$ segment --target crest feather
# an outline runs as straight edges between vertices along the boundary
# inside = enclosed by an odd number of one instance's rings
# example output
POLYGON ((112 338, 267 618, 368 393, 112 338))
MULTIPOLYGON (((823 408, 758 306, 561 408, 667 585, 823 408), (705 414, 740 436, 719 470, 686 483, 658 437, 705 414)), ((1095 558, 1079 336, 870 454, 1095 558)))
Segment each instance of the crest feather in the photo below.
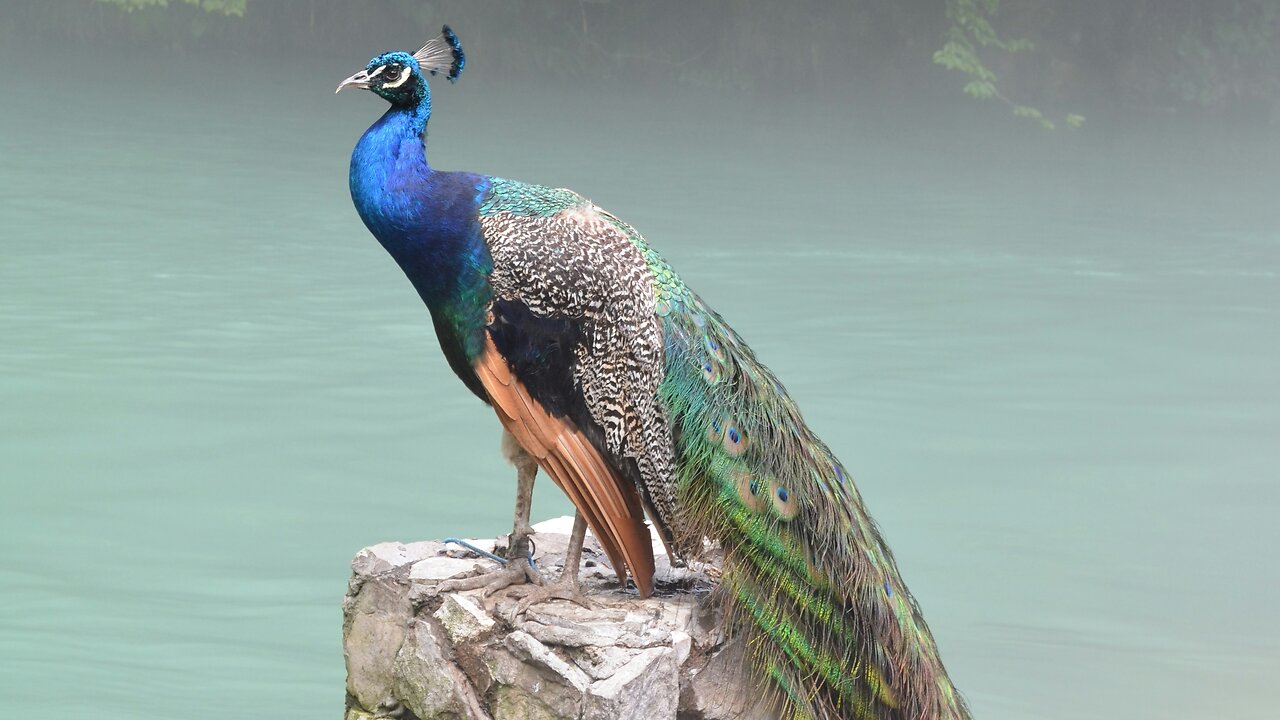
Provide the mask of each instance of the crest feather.
POLYGON ((431 40, 413 55, 422 72, 434 75, 445 73, 448 80, 455 83, 465 66, 466 60, 458 38, 448 25, 442 27, 441 35, 431 40))

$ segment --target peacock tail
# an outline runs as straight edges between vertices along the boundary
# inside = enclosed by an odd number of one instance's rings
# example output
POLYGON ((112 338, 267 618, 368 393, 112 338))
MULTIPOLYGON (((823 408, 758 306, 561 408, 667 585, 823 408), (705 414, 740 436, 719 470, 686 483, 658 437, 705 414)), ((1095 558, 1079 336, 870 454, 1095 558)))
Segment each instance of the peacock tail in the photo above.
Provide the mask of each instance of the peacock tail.
MULTIPOLYGON (((578 426, 598 425, 603 431, 597 440, 620 467, 629 458, 658 530, 678 554, 696 554, 708 537, 723 550, 722 592, 732 627, 744 632, 752 663, 774 688, 783 716, 798 720, 920 718, 968 718, 968 711, 947 676, 932 637, 886 545, 840 461, 808 427, 782 384, 719 315, 691 290, 635 229, 574 192, 494 178, 481 210, 483 229, 494 259, 493 286, 498 303, 518 302, 540 316, 582 318, 590 338, 570 361, 577 374, 574 384, 586 407, 578 426)), ((502 322, 490 329, 502 338, 502 322)))
POLYGON ((662 320, 666 369, 659 390, 660 403, 668 417, 676 450, 675 484, 679 548, 697 547, 704 536, 718 543, 724 555, 722 578, 732 626, 743 629, 756 668, 775 682, 784 717, 823 720, 830 718, 968 718, 968 710, 948 677, 931 634, 886 545, 841 462, 809 428, 784 386, 718 314, 692 292, 633 228, 613 218, 646 256, 655 291, 655 312, 662 320))

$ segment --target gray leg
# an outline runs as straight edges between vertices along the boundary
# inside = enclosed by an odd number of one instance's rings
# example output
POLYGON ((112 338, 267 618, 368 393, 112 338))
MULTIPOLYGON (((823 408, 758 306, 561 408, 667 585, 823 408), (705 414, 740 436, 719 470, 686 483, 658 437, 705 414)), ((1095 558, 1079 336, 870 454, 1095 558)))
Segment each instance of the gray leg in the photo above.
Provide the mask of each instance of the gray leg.
POLYGON ((515 610, 514 617, 523 614, 529 607, 554 599, 561 599, 571 601, 591 610, 592 606, 583 593, 578 579, 580 568, 581 555, 587 526, 584 516, 580 512, 575 514, 575 520, 569 541, 561 574, 559 580, 553 584, 534 589, 520 601, 515 610))
POLYGON ((580 567, 581 557, 587 524, 583 515, 579 512, 575 514, 575 519, 571 534, 561 575, 560 582, 570 582, 575 586, 579 585, 577 580, 580 567))
POLYGON ((528 560, 532 527, 529 522, 533 489, 538 467, 533 457, 524 451, 510 434, 504 431, 502 446, 504 456, 517 468, 517 489, 513 530, 508 543, 507 564, 495 570, 476 576, 443 582, 437 587, 440 592, 462 591, 483 588, 485 596, 507 587, 524 583, 543 584, 541 579, 528 560))
POLYGON ((502 450, 504 455, 517 470, 517 489, 513 530, 509 540, 508 559, 527 558, 529 549, 529 537, 533 532, 530 522, 532 495, 538 467, 536 460, 521 447, 510 433, 504 431, 502 441, 502 450))

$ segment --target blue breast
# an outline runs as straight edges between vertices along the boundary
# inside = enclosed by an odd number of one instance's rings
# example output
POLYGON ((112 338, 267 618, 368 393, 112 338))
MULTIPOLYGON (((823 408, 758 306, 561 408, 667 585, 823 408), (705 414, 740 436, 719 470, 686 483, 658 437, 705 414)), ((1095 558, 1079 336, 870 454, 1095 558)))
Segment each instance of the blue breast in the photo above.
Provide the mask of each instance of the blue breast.
POLYGON ((479 174, 436 171, 429 166, 421 136, 421 122, 412 111, 392 108, 361 137, 352 154, 349 179, 353 202, 364 223, 402 268, 430 306, 465 299, 451 296, 474 288, 476 272, 488 276, 492 263, 480 232, 478 210, 491 185, 488 177, 479 174))
POLYGON ((355 206, 364 223, 403 270, 430 310, 438 338, 453 370, 479 395, 484 397, 469 368, 483 348, 485 313, 493 297, 488 279, 494 265, 481 231, 477 210, 490 188, 490 178, 479 174, 435 171, 427 162, 422 135, 425 118, 410 110, 392 108, 363 135, 353 151, 350 168, 350 189, 355 206))

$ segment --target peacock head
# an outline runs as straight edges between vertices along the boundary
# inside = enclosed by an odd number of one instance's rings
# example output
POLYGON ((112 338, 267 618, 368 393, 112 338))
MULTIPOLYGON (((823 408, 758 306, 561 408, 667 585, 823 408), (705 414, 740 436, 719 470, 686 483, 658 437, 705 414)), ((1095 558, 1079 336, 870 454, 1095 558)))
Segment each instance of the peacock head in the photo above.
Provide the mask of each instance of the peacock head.
POLYGON ((350 88, 369 89, 395 106, 404 107, 430 106, 430 91, 424 75, 444 74, 450 82, 455 82, 465 66, 465 57, 458 38, 446 24, 441 34, 414 53, 399 51, 383 53, 370 60, 364 69, 341 82, 335 92, 350 88))

